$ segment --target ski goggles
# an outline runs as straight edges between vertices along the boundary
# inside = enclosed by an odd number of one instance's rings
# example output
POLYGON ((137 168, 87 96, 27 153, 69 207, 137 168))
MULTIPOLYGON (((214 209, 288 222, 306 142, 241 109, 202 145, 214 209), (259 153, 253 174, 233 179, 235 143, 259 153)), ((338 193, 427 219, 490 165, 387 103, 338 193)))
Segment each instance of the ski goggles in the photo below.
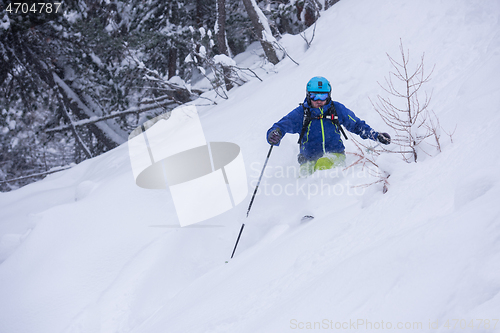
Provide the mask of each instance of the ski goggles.
POLYGON ((329 94, 327 93, 316 93, 310 92, 309 95, 310 99, 315 101, 322 100, 320 101, 324 101, 328 98, 329 94))

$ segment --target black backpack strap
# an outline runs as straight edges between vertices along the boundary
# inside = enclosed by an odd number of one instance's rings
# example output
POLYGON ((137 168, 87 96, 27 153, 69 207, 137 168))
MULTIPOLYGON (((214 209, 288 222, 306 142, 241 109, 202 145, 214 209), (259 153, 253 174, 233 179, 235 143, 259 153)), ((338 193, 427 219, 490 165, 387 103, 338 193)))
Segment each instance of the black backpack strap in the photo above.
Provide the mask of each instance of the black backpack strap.
POLYGON ((341 132, 346 140, 348 140, 348 138, 341 125, 338 119, 338 117, 335 106, 333 101, 331 101, 331 106, 329 109, 330 116, 333 123, 341 132))
MULTIPOLYGON (((330 119, 334 125, 338 128, 343 135, 346 140, 349 140, 339 121, 337 113, 333 102, 332 100, 331 105, 324 116, 317 118, 313 119, 319 119, 323 118, 330 119)), ((300 145, 304 136, 308 126, 312 119, 311 114, 309 107, 307 107, 302 103, 300 103, 304 110, 303 126, 297 143, 300 145)))
POLYGON ((304 135, 311 120, 311 113, 309 107, 307 107, 302 103, 298 104, 301 106, 302 106, 304 111, 303 124, 299 138, 297 143, 300 145, 304 135))

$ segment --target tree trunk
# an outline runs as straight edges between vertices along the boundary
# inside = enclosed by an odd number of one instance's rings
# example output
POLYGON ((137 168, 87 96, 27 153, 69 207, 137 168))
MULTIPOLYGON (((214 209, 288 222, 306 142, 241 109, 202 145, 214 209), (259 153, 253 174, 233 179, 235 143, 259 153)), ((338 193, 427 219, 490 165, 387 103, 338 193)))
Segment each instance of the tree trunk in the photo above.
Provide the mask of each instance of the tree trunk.
MULTIPOLYGON (((297 2, 295 6, 296 6, 297 12, 297 19, 301 22, 303 17, 303 22, 307 28, 311 26, 316 22, 317 18, 317 4, 313 1, 309 0, 304 2, 299 3, 297 2)), ((328 4, 328 2, 329 1, 325 2, 325 8, 328 4)))
MULTIPOLYGON (((226 40, 225 29, 226 12, 225 7, 225 0, 217 0, 217 20, 216 24, 217 40, 217 47, 220 54, 224 54, 229 56, 229 54, 226 40)), ((233 85, 229 77, 231 70, 223 65, 223 69, 224 81, 226 88, 229 91, 233 86, 233 85)))
POLYGON ((196 0, 196 17, 195 21, 196 23, 196 27, 199 28, 203 26, 203 6, 204 0, 196 0))
MULTIPOLYGON (((97 124, 93 124, 88 127, 93 134, 95 135, 99 142, 103 143, 108 149, 112 149, 121 144, 127 141, 128 134, 117 125, 112 119, 97 124)), ((67 99, 66 105, 70 108, 73 114, 79 119, 83 119, 90 118, 94 116, 102 116, 102 111, 99 113, 94 112, 91 108, 84 103, 81 97, 72 89, 54 72, 52 72, 53 78, 53 82, 59 86, 61 92, 67 99)))
POLYGON ((308 27, 312 26, 315 22, 316 20, 316 16, 314 10, 311 6, 307 6, 305 7, 304 24, 305 24, 307 28, 308 27))
POLYGON ((229 56, 229 54, 226 42, 225 27, 226 12, 225 7, 225 0, 217 0, 217 20, 216 24, 217 34, 217 47, 220 54, 224 54, 229 56))
POLYGON ((176 50, 174 46, 172 46, 169 48, 168 55, 168 79, 170 79, 174 76, 176 75, 177 68, 176 64, 177 60, 177 48, 176 50))
POLYGON ((262 46, 266 56, 267 60, 273 64, 277 64, 279 60, 276 54, 276 50, 274 48, 272 44, 272 36, 267 20, 262 12, 254 0, 243 0, 246 10, 252 22, 253 26, 262 46))

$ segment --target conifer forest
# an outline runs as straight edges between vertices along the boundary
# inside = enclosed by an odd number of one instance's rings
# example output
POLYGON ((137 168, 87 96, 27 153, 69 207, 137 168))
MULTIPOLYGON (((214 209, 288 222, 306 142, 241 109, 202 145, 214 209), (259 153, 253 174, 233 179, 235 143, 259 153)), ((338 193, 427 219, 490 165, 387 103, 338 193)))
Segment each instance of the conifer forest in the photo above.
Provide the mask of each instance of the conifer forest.
POLYGON ((47 174, 73 165, 106 152, 127 141, 129 134, 147 120, 183 104, 197 99, 208 90, 215 90, 220 97, 227 98, 226 91, 245 82, 239 72, 252 70, 238 68, 232 59, 254 42, 260 42, 263 51, 262 66, 275 64, 287 55, 278 46, 282 34, 299 34, 314 23, 321 14, 338 0, 109 0, 66 0, 41 2, 14 0, 0 0, 0 191, 9 191, 43 178, 47 174))

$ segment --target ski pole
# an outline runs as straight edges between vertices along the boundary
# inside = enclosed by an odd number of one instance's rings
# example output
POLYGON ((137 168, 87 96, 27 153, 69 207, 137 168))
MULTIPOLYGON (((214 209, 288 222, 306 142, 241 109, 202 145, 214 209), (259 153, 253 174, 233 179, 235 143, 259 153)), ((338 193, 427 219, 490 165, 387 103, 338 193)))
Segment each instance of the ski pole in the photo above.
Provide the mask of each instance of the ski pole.
MULTIPOLYGON (((246 217, 248 217, 250 211, 254 200, 264 172, 274 146, 275 145, 271 145, 271 146, 268 153, 262 170, 257 184, 251 199, 247 212, 246 217)), ((244 228, 245 224, 243 223, 239 232, 239 234, 234 247, 231 257, 231 260, 233 257, 235 252, 241 236, 242 232, 244 228)))
POLYGON ((380 146, 381 143, 379 143, 373 147, 369 147, 365 150, 368 152, 372 152, 379 146, 380 146))

